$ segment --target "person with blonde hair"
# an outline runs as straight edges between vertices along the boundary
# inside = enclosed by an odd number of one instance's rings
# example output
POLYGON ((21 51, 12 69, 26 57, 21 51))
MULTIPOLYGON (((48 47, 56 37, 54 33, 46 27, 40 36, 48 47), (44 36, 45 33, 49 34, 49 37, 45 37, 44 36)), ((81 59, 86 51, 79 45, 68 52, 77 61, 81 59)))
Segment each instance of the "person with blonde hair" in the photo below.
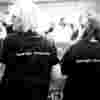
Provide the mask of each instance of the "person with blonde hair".
POLYGON ((10 96, 9 100, 13 99, 11 100, 15 99, 12 97, 16 97, 17 99, 21 99, 25 98, 31 100, 46 100, 47 98, 49 85, 50 77, 50 73, 52 66, 57 64, 58 61, 56 53, 56 49, 54 44, 52 41, 52 43, 44 37, 39 35, 35 30, 35 29, 37 26, 37 10, 31 0, 25 1, 27 0, 17 0, 15 3, 14 1, 14 5, 10 6, 9 9, 10 13, 9 14, 9 19, 12 23, 13 25, 13 29, 15 29, 17 31, 12 33, 14 34, 8 35, 8 36, 4 41, 3 47, 2 51, 0 48, 0 53, 2 53, 0 56, 3 60, 1 62, 6 65, 6 68, 10 70, 9 71, 7 74, 9 74, 9 87, 11 92, 9 93, 13 95, 14 96, 10 96), (17 93, 13 92, 15 91, 19 91, 17 93), (29 8, 27 7, 28 5, 29 7, 29 8))

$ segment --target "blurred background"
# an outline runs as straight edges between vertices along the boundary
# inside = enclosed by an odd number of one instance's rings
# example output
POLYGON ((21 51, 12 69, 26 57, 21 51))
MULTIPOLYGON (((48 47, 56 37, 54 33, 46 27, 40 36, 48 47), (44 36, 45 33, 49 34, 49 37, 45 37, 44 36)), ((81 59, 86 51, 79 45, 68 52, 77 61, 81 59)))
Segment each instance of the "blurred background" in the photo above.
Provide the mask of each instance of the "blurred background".
MULTIPOLYGON (((33 0, 33 2, 34 2, 40 7, 41 11, 46 12, 50 17, 55 18, 60 16, 64 16, 73 14, 74 16, 74 13, 77 13, 86 9, 93 10, 98 13, 100 12, 100 6, 99 8, 100 0, 33 0)), ((7 14, 7 9, 8 5, 11 5, 12 4, 14 0, 0 0, 0 13, 2 12, 6 12, 7 14)))

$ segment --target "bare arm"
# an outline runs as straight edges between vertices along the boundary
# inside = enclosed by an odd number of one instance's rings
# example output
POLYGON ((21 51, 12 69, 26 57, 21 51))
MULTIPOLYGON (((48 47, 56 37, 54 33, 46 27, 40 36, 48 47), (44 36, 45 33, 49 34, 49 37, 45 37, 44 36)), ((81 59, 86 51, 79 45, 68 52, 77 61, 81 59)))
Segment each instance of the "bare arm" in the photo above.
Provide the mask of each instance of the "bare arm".
POLYGON ((0 23, 0 39, 3 39, 4 40, 7 36, 6 28, 1 24, 3 23, 0 23))

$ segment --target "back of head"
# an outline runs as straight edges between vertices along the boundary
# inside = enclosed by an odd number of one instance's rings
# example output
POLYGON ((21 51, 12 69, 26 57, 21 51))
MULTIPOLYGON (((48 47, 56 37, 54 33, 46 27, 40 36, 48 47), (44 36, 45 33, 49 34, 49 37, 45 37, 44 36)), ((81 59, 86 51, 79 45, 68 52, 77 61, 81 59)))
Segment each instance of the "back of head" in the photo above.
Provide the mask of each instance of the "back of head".
MULTIPOLYGON (((10 17, 15 16, 16 16, 16 18, 20 18, 21 20, 20 24, 22 24, 24 32, 25 31, 26 31, 30 29, 31 28, 33 28, 35 30, 37 27, 37 15, 39 11, 39 8, 31 1, 33 0, 24 0, 26 1, 22 0, 17 0, 13 3, 14 4, 8 7, 8 8, 10 16, 10 17)), ((15 20, 19 21, 17 19, 15 20)), ((15 24, 16 26, 16 23, 15 24)), ((18 23, 17 24, 18 26, 18 23)))

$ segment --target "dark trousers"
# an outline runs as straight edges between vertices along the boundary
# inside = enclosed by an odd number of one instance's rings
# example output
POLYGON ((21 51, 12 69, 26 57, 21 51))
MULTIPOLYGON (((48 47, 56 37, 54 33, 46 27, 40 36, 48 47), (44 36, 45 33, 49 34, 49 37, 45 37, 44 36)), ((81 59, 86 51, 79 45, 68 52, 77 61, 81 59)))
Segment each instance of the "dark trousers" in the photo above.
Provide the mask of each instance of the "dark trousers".
POLYGON ((71 80, 65 80, 67 81, 64 88, 63 95, 64 95, 63 100, 71 100, 72 98, 72 84, 71 80))
POLYGON ((8 95, 9 93, 9 98, 12 100, 16 99, 15 98, 19 100, 20 99, 21 100, 25 99, 26 100, 46 100, 48 92, 48 84, 33 84, 31 81, 27 80, 24 81, 20 80, 15 80, 11 81, 10 79, 8 87, 9 88, 9 92, 8 95))

